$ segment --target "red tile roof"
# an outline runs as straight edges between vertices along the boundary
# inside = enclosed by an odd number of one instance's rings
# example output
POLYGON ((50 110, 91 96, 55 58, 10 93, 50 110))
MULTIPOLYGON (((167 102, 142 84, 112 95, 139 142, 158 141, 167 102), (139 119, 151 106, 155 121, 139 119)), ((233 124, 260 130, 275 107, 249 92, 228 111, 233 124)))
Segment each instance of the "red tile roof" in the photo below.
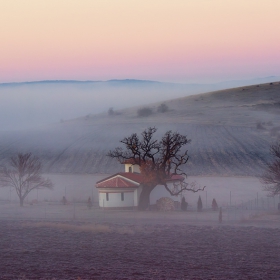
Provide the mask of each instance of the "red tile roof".
POLYGON ((125 178, 119 177, 115 177, 108 180, 101 182, 97 184, 96 185, 97 188, 134 188, 138 187, 138 184, 135 183, 124 179, 125 178))
POLYGON ((117 174, 119 174, 124 177, 125 177, 130 180, 132 180, 138 183, 140 183, 144 182, 144 178, 143 175, 142 175, 139 173, 123 172, 119 173, 117 174))
MULTIPOLYGON (((96 183, 96 187, 99 188, 137 188, 140 184, 144 182, 144 176, 139 173, 120 172, 120 173, 115 174, 101 180, 96 183)), ((172 175, 170 179, 166 180, 167 182, 178 181, 178 180, 183 181, 184 177, 180 175, 176 174, 172 175)))
POLYGON ((96 185, 97 188, 111 187, 118 188, 135 188, 139 186, 143 181, 143 177, 142 175, 138 173, 133 173, 122 172, 115 174, 97 182, 96 185))

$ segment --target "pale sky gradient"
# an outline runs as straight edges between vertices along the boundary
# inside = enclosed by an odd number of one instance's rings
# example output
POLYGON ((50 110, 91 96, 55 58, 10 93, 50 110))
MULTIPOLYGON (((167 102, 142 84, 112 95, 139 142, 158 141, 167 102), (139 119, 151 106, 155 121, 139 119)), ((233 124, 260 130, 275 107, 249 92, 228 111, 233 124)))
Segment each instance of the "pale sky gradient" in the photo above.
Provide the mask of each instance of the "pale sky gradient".
POLYGON ((6 0, 0 0, 0 82, 26 81, 56 79, 101 80, 130 78, 180 82, 205 81, 215 81, 233 79, 242 79, 275 75, 280 77, 280 0, 138 0, 6 0))

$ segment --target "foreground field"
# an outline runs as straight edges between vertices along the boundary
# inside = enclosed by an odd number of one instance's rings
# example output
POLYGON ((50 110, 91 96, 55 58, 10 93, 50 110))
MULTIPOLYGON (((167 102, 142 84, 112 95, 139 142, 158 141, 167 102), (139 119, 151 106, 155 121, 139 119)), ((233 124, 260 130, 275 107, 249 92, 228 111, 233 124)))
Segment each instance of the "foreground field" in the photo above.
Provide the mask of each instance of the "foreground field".
POLYGON ((126 225, 120 222, 97 224, 74 221, 70 222, 46 221, 14 221, 2 220, 0 224, 0 249, 1 253, 0 274, 0 279, 279 279, 279 252, 280 246, 279 239, 280 229, 272 229, 251 226, 237 227, 213 224, 206 226, 189 225, 176 223, 172 225, 166 223, 130 224, 126 225))
POLYGON ((99 209, 96 204, 92 209, 88 209, 85 203, 74 202, 64 205, 58 202, 47 202, 19 207, 18 203, 2 202, 0 206, 0 250, 1 254, 0 273, 0 279, 18 279, 22 280, 35 279, 192 279, 279 279, 278 274, 279 252, 280 216, 278 211, 273 208, 264 211, 261 207, 257 208, 223 207, 222 223, 219 223, 219 213, 209 209, 202 212, 191 211, 183 212, 179 211, 169 212, 146 211, 142 212, 134 211, 112 211, 99 209))

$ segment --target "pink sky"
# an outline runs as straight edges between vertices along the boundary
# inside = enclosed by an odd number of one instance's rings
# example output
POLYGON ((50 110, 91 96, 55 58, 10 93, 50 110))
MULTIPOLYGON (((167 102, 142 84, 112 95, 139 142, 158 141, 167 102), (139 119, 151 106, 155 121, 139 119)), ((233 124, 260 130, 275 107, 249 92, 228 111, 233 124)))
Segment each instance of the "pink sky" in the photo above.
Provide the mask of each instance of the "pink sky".
POLYGON ((280 0, 185 0, 117 0, 50 0, 46 1, 30 0, 0 0, 0 82, 24 81, 54 79, 102 80, 127 78, 182 82, 216 81, 234 79, 243 79, 275 75, 280 77, 280 0))

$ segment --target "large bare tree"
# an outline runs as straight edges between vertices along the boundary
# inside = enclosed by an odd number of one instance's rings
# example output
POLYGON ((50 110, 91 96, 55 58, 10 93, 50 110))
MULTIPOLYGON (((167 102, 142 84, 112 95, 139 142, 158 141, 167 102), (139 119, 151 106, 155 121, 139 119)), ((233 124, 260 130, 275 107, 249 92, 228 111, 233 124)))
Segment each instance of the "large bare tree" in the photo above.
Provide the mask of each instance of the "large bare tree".
POLYGON ((273 159, 271 162, 267 163, 267 165, 265 173, 261 176, 261 181, 264 185, 264 190, 267 191, 273 196, 280 194, 280 142, 273 144, 270 147, 270 152, 273 159))
POLYGON ((22 208, 25 197, 33 190, 45 188, 52 189, 53 185, 51 181, 42 177, 41 174, 42 165, 39 159, 30 153, 23 154, 19 152, 17 155, 10 158, 9 164, 2 167, 0 173, 0 185, 5 187, 10 187, 14 188, 20 200, 20 205, 22 208))
POLYGON ((167 185, 173 175, 178 175, 187 176, 182 167, 187 163, 189 158, 188 154, 188 150, 184 149, 186 145, 190 143, 191 140, 177 132, 167 131, 160 140, 154 139, 154 135, 158 129, 151 127, 142 132, 140 137, 135 133, 128 137, 126 137, 120 141, 125 147, 125 149, 119 147, 112 151, 109 151, 108 156, 112 158, 115 158, 122 163, 128 160, 133 164, 138 164, 144 178, 143 187, 139 200, 139 209, 144 210, 150 205, 150 194, 157 185, 163 185, 168 192, 172 195, 177 195, 185 191, 189 191, 196 192, 205 188, 199 188, 194 184, 189 184, 184 180, 173 184, 172 189, 167 185))

